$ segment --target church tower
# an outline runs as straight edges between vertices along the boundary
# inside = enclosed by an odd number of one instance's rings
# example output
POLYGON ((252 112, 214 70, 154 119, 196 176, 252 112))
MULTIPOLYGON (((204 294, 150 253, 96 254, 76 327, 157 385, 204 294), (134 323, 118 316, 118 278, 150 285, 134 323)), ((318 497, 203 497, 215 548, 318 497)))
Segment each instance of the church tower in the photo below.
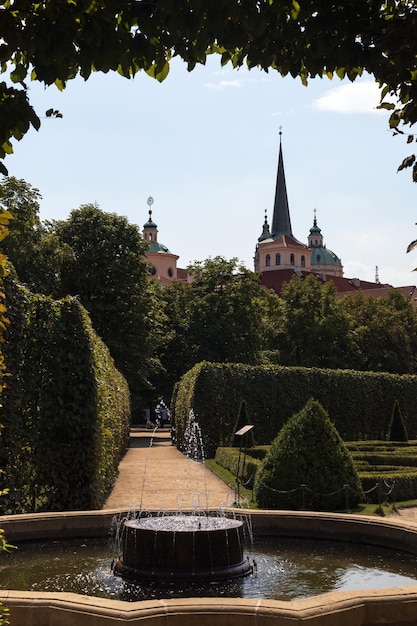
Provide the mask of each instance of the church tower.
POLYGON ((145 254, 146 258, 150 264, 150 270, 151 276, 157 279, 163 287, 177 278, 177 261, 180 257, 170 252, 166 246, 158 242, 158 228, 156 224, 152 219, 152 212, 153 198, 149 197, 147 201, 149 208, 149 218, 143 227, 143 238, 149 242, 149 247, 145 254))
POLYGON ((266 214, 261 236, 258 239, 254 257, 255 271, 262 273, 268 271, 286 269, 310 271, 310 253, 309 248, 294 237, 292 232, 282 152, 282 134, 280 130, 280 139, 278 163, 272 225, 270 230, 266 214))
POLYGON ((310 259, 311 271, 322 274, 343 277, 343 268, 341 259, 324 245, 323 237, 320 229, 317 224, 316 211, 314 209, 314 217, 313 226, 310 230, 308 241, 308 246, 311 252, 310 259))

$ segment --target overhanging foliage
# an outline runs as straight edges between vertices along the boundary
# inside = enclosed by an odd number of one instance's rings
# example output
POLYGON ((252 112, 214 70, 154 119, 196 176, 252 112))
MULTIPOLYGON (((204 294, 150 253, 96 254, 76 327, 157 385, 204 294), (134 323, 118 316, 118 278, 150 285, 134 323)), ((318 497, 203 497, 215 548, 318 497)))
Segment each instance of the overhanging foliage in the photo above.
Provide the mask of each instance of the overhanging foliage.
MULTIPOLYGON (((399 104, 384 103, 384 107, 392 109, 390 125, 397 133, 401 123, 413 125, 417 119, 417 41, 416 37, 417 11, 412 0, 352 0, 336 3, 320 0, 217 0, 211 3, 204 0, 101 0, 52 0, 34 3, 27 0, 2 0, 0 4, 1 28, 0 63, 6 80, 0 83, 0 101, 2 109, 2 122, 0 126, 0 159, 13 152, 12 139, 20 140, 31 126, 38 129, 41 121, 30 104, 28 82, 34 80, 63 89, 68 81, 79 75, 87 80, 92 71, 115 71, 128 78, 142 70, 161 82, 168 75, 170 60, 175 56, 182 58, 190 71, 198 64, 204 64, 208 54, 218 54, 222 64, 230 63, 236 68, 244 65, 275 70, 284 76, 300 77, 305 84, 310 77, 323 76, 354 79, 364 72, 372 74, 382 89, 382 96, 393 94, 399 104)), ((59 116, 60 112, 50 109, 46 115, 59 116)))

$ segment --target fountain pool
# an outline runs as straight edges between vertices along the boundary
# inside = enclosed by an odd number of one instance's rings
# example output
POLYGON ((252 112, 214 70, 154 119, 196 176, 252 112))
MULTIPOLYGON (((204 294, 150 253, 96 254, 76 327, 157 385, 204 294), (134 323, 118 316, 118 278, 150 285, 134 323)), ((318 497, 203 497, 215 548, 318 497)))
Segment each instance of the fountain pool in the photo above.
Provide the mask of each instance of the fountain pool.
POLYGON ((193 582, 145 581, 133 582, 114 576, 111 571, 111 563, 114 553, 114 546, 106 539, 75 540, 23 543, 11 554, 2 556, 0 575, 0 587, 5 589, 25 590, 39 592, 68 592, 129 602, 166 598, 217 597, 244 598, 266 598, 278 600, 292 600, 311 597, 325 592, 394 587, 417 584, 417 569, 414 556, 373 546, 359 546, 351 543, 320 540, 309 540, 290 538, 258 537, 250 551, 250 562, 256 561, 257 571, 247 577, 230 580, 212 581, 197 580, 193 582))

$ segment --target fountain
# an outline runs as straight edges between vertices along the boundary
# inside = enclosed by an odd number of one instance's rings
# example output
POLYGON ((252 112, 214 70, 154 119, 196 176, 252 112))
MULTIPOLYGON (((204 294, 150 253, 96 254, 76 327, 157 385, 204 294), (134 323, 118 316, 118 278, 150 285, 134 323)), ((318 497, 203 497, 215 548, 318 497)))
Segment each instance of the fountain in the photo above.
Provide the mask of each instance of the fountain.
MULTIPOLYGON (((71 568, 80 584, 65 588, 29 586, 15 566, 11 567, 21 585, 5 584, 0 592, 0 598, 10 609, 10 622, 18 624, 50 624, 94 626, 98 623, 105 625, 163 623, 169 626, 197 623, 201 626, 214 626, 238 621, 241 626, 267 626, 274 621, 285 626, 295 623, 322 626, 333 623, 373 626, 383 623, 389 626, 417 624, 417 584, 407 584, 414 579, 412 568, 410 578, 385 589, 380 588, 380 574, 371 590, 362 589, 362 569, 360 569, 358 585, 348 590, 328 586, 326 577, 325 586, 311 590, 322 595, 292 596, 288 602, 274 596, 271 589, 256 594, 259 582, 266 580, 266 566, 262 556, 252 552, 261 568, 258 576, 241 576, 215 585, 210 578, 205 586, 190 584, 197 570, 201 573, 222 568, 221 564, 210 560, 211 547, 204 550, 209 557, 203 565, 192 564, 200 537, 213 531, 204 528, 204 519, 212 519, 207 507, 195 507, 192 513, 164 515, 154 512, 148 516, 139 506, 139 514, 132 520, 124 509, 2 516, 0 524, 13 544, 32 543, 36 556, 35 568, 40 571, 48 568, 37 559, 42 545, 62 548, 63 540, 79 540, 81 553, 86 551, 88 538, 102 538, 108 544, 109 529, 116 515, 125 520, 122 525, 125 549, 118 568, 126 566, 126 573, 114 577, 110 569, 111 554, 106 552, 99 569, 109 584, 115 583, 121 594, 108 597, 102 597, 102 578, 97 593, 87 591, 85 580, 91 578, 87 563, 77 556, 71 546, 66 562, 61 555, 47 555, 47 565, 58 566, 62 558, 62 577, 67 580, 71 568), (188 533, 187 546, 190 556, 184 585, 189 595, 168 594, 177 584, 171 585, 171 576, 181 577, 179 562, 183 551, 172 561, 158 559, 158 551, 150 550, 148 556, 137 556, 137 546, 141 543, 159 545, 159 551, 172 554, 182 541, 179 537, 187 522, 198 526, 188 533), (143 568, 149 581, 147 596, 128 597, 130 588, 140 589, 136 576, 143 568), (146 516, 152 528, 143 543, 136 530, 143 527, 146 516), (168 548, 158 541, 167 530, 169 539, 168 548), (177 516, 180 520, 180 529, 168 528, 177 516), (241 588, 231 592, 224 589, 231 585, 241 588), (245 586, 248 593, 240 594, 245 586), (163 573, 162 578, 151 576, 163 573), (212 597, 205 593, 208 587, 212 597)), ((405 521, 334 513, 315 513, 303 511, 245 511, 255 539, 264 537, 317 540, 330 540, 335 547, 335 578, 340 578, 340 563, 344 542, 391 549, 417 555, 417 526, 405 521)), ((317 564, 310 549, 300 568, 310 581, 317 564)), ((271 570, 272 583, 276 588, 278 578, 285 583, 291 579, 279 561, 271 570)), ((244 559, 239 550, 237 556, 227 557, 227 566, 234 564, 238 571, 244 559)), ((220 518, 228 524, 234 521, 236 510, 226 508, 220 518)), ((299 578, 297 571, 292 568, 292 580, 299 578)), ((22 561, 26 566, 28 560, 22 552, 22 561)), ((228 532, 223 544, 230 544, 228 532)), ((323 573, 323 566, 319 560, 319 572, 323 573)), ((236 543, 240 548, 243 542, 239 538, 236 543)))
POLYGON ((236 520, 211 516, 181 515, 144 518, 125 521, 122 533, 123 556, 122 560, 117 561, 114 567, 114 573, 127 579, 166 580, 176 581, 197 580, 214 580, 234 578, 248 574, 252 569, 248 560, 243 557, 243 522, 236 520))
MULTIPOLYGON (((115 562, 113 569, 114 574, 128 579, 153 581, 158 580, 183 581, 231 579, 249 574, 252 570, 249 560, 243 556, 243 521, 208 514, 206 506, 206 512, 198 514, 181 514, 145 517, 139 512, 139 518, 124 520, 121 531, 122 557, 115 562)), ((184 437, 184 454, 194 461, 204 462, 204 453, 201 432, 193 411, 191 409, 184 437)))

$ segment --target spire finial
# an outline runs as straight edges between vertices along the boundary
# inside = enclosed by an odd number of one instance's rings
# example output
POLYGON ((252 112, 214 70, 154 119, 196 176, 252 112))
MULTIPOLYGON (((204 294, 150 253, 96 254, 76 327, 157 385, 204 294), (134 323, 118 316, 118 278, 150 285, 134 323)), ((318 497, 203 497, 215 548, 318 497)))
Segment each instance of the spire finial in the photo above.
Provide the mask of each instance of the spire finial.
POLYGON ((267 224, 267 209, 265 209, 264 223, 267 224))
POLYGON ((149 196, 147 200, 147 202, 149 209, 149 221, 151 221, 152 211, 152 209, 151 208, 154 202, 154 200, 152 196, 149 196))
POLYGON ((317 212, 315 207, 314 210, 314 217, 313 224, 316 228, 317 224, 317 220, 316 216, 317 212))
POLYGON ((280 235, 286 235, 293 236, 292 233, 287 194, 282 151, 282 144, 281 140, 282 136, 282 128, 280 125, 279 130, 280 141, 279 144, 278 164, 276 184, 274 206, 271 231, 273 236, 275 239, 280 235))

